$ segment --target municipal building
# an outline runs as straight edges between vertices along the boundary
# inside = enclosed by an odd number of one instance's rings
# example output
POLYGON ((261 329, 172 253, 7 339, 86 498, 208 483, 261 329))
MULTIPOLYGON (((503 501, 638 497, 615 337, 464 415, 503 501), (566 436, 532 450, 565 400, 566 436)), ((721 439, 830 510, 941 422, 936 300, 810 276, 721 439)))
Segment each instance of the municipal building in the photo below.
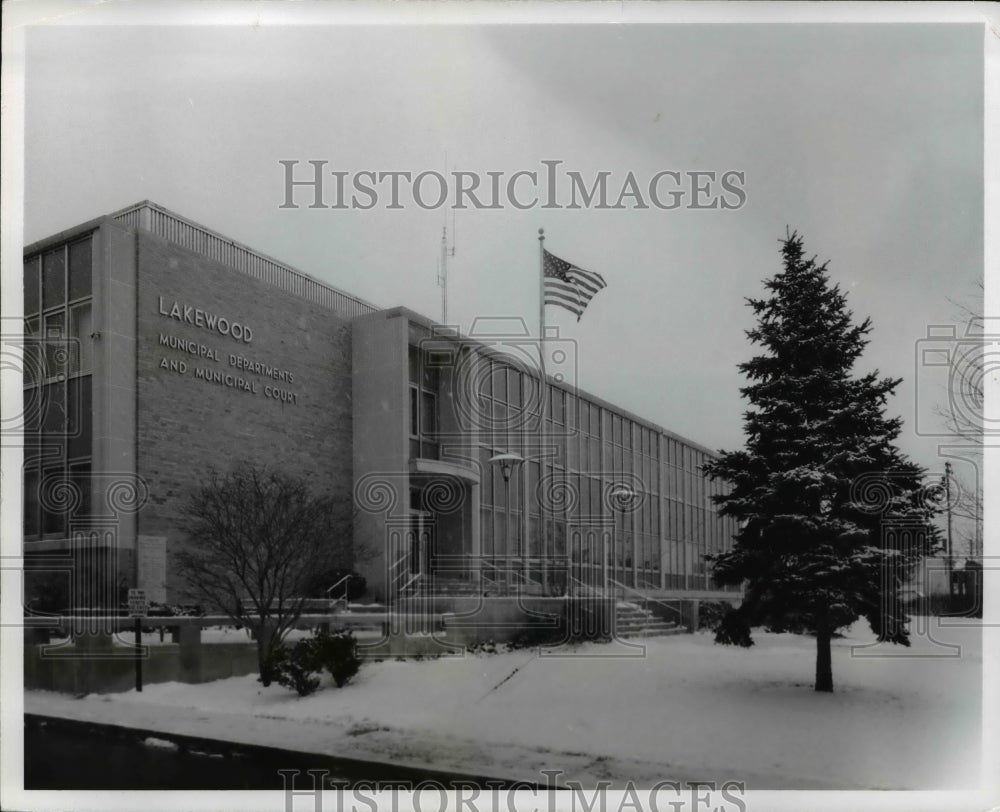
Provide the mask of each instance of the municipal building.
POLYGON ((710 497, 722 488, 699 472, 713 452, 575 386, 572 344, 552 335, 545 343, 545 376, 538 372, 536 342, 519 323, 478 320, 467 336, 402 307, 375 306, 147 201, 28 245, 24 252, 25 368, 24 551, 27 565, 72 560, 76 592, 93 605, 127 587, 143 587, 152 600, 177 604, 186 600, 172 561, 185 544, 184 508, 193 488, 211 468, 223 471, 243 459, 305 476, 315 491, 334 495, 339 509, 335 538, 344 565, 365 575, 371 600, 385 601, 412 593, 565 595, 581 589, 671 597, 734 598, 711 583, 703 556, 728 548, 736 525, 717 514, 710 497))

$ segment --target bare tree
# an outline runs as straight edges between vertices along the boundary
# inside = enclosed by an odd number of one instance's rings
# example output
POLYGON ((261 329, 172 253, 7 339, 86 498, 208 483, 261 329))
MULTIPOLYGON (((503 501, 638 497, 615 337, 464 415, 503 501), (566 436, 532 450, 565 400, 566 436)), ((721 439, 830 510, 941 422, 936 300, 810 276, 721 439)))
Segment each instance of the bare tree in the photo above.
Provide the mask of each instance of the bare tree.
POLYGON ((194 491, 185 509, 190 543, 177 557, 178 571, 186 581, 188 594, 229 616, 236 623, 250 628, 256 639, 261 681, 267 686, 272 681, 272 658, 301 615, 306 597, 318 572, 326 570, 345 556, 343 523, 338 521, 333 497, 313 495, 302 478, 243 462, 226 474, 213 471, 194 491))

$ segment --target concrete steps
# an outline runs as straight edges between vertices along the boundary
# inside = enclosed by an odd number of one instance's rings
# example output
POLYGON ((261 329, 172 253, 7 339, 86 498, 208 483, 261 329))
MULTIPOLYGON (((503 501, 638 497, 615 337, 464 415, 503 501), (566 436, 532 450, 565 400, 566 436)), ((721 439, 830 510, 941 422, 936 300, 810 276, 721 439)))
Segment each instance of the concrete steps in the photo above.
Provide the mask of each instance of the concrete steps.
POLYGON ((686 633, 686 629, 671 621, 665 621, 658 618, 651 612, 635 604, 624 602, 617 602, 615 613, 615 629, 617 637, 659 637, 686 633))

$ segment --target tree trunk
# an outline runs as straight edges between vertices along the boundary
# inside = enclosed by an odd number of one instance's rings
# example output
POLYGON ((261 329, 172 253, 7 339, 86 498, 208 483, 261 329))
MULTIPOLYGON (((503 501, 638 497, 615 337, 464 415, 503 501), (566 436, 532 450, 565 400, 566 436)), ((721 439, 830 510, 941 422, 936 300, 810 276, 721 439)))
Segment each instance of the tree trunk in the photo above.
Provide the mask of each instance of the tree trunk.
POLYGON ((270 656, 265 642, 262 635, 258 635, 257 644, 257 652, 259 679, 265 687, 269 686, 272 681, 272 676, 270 666, 270 656))
POLYGON ((817 657, 816 661, 815 690, 822 692, 833 692, 832 664, 831 659, 831 631, 824 626, 817 630, 816 638, 817 642, 817 657))
POLYGON ((259 673, 259 678, 264 686, 269 686, 276 676, 273 667, 273 656, 275 652, 275 631, 273 622, 268 618, 259 619, 255 632, 257 639, 257 650, 259 673))

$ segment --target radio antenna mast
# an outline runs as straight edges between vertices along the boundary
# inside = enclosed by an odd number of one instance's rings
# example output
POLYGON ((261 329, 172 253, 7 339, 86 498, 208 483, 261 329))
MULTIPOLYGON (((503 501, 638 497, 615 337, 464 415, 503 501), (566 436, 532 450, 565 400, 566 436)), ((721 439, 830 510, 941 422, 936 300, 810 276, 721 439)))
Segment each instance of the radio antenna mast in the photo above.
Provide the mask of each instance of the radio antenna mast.
POLYGON ((441 252, 440 269, 437 280, 442 290, 441 294, 442 324, 447 324, 448 318, 447 283, 448 285, 447 265, 448 257, 455 257, 454 237, 451 248, 448 247, 447 230, 447 226, 444 226, 441 241, 441 252))

